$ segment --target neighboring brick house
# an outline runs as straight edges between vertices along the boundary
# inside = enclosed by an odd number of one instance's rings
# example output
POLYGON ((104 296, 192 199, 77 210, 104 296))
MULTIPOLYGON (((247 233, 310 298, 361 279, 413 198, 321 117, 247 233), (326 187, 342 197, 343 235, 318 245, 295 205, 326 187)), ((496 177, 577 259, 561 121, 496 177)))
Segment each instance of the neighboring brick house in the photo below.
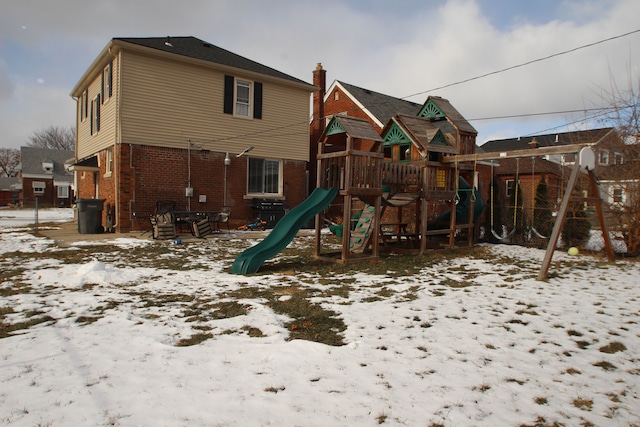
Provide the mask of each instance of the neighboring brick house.
MULTIPOLYGON (((523 192, 523 205, 527 211, 532 209, 535 190, 544 174, 548 184, 550 201, 553 205, 559 204, 567 181, 571 172, 569 167, 573 165, 576 159, 574 154, 564 154, 562 155, 548 155, 541 158, 506 159, 496 160, 494 172, 500 185, 501 197, 506 198, 513 187, 516 177, 520 182, 520 186, 523 192)), ((600 128, 589 130, 567 132, 489 141, 481 146, 482 152, 498 152, 536 148, 550 147, 574 144, 588 144, 592 149, 596 157, 596 166, 594 172, 596 176, 611 179, 613 167, 622 165, 624 161, 624 145, 614 128, 600 128)), ((607 188, 601 188, 602 195, 607 202, 608 192, 607 188)))
POLYGON ((0 177, 0 206, 15 205, 19 203, 19 194, 21 186, 20 179, 17 177, 0 177))
POLYGON ((315 87, 303 81, 193 37, 114 38, 110 41, 79 80, 70 95, 77 101, 77 131, 75 175, 78 198, 100 198, 114 208, 113 229, 120 232, 148 228, 147 217, 155 211, 157 201, 173 201, 179 210, 219 211, 225 206, 231 207, 231 224, 247 221, 253 214, 252 206, 256 198, 276 199, 291 208, 305 199, 308 190, 306 170, 309 159, 309 96, 315 87))
POLYGON ((73 173, 69 171, 69 160, 73 158, 75 152, 68 150, 58 150, 28 147, 21 147, 21 170, 20 174, 21 186, 20 198, 24 206, 34 206, 37 198, 39 207, 71 207, 74 198, 73 185, 73 173))

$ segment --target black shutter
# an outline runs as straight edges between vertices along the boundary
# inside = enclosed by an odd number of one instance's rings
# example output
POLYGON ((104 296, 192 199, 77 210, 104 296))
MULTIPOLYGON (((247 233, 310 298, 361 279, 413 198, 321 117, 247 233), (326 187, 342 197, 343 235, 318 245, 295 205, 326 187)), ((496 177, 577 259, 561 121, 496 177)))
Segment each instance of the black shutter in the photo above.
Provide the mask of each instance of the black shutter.
MULTIPOLYGON (((104 69, 103 72, 101 74, 101 81, 100 94, 104 94, 105 81, 104 78, 104 69)), ((101 102, 104 102, 104 96, 101 96, 101 102)))
POLYGON ((254 98, 253 117, 256 119, 262 119, 262 95, 263 95, 262 91, 263 87, 261 82, 254 82, 254 98))
POLYGON ((225 75, 224 84, 224 114, 233 114, 234 92, 234 80, 235 80, 233 76, 225 75))
POLYGON ((92 101, 90 109, 90 113, 91 113, 89 118, 90 120, 90 135, 93 135, 94 131, 93 127, 94 121, 94 104, 92 101))

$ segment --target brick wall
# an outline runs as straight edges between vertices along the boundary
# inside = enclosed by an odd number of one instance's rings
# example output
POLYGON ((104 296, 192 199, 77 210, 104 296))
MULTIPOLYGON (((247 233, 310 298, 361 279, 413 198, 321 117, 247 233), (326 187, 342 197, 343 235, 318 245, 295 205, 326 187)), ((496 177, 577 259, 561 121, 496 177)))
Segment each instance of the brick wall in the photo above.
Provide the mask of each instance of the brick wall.
MULTIPOLYGON (((148 217, 156 211, 156 201, 167 200, 175 202, 177 210, 220 211, 225 204, 225 178, 224 153, 192 149, 190 153, 190 167, 191 173, 189 181, 189 150, 181 149, 121 144, 115 154, 117 179, 120 190, 118 216, 116 220, 116 231, 146 230, 150 228, 148 217), (184 190, 189 186, 193 187, 193 197, 188 198, 184 190), (204 196, 206 200, 201 203, 200 196, 204 196)), ((230 165, 226 167, 226 206, 231 207, 231 218, 230 227, 236 227, 253 218, 252 198, 246 198, 247 157, 236 158, 232 156, 230 165)), ((286 208, 292 208, 304 200, 306 192, 306 162, 284 160, 283 165, 283 182, 286 208)), ((115 182, 115 174, 110 178, 104 178, 102 170, 100 175, 100 197, 106 199, 105 203, 115 203, 115 195, 108 192, 115 182)))

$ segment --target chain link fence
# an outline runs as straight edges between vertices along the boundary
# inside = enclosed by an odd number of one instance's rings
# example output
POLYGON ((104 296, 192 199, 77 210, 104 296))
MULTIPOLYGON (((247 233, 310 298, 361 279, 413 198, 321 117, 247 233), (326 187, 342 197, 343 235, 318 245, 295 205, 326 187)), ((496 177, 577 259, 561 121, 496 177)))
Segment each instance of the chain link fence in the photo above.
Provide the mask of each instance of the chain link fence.
POLYGON ((40 208, 36 202, 33 207, 17 207, 21 204, 10 206, 0 206, 0 233, 4 232, 23 231, 38 231, 38 228, 53 222, 68 222, 74 220, 74 208, 50 208, 52 207, 40 208))

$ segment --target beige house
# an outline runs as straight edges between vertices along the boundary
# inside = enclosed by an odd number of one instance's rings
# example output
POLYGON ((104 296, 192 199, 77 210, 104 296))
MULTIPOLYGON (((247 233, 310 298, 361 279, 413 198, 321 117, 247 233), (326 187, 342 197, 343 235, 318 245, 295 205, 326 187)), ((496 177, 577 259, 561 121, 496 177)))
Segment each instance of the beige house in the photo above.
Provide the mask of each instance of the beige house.
POLYGON ((306 170, 309 159, 309 141, 310 93, 316 88, 308 83, 193 37, 163 37, 159 38, 113 38, 81 77, 71 93, 77 104, 76 162, 73 168, 78 199, 97 198, 105 200, 104 224, 108 230, 123 231, 148 228, 147 218, 161 201, 173 202, 177 210, 215 212, 230 206, 232 221, 244 222, 254 216, 256 199, 276 200, 286 207, 293 207, 303 200, 307 192, 306 170))

